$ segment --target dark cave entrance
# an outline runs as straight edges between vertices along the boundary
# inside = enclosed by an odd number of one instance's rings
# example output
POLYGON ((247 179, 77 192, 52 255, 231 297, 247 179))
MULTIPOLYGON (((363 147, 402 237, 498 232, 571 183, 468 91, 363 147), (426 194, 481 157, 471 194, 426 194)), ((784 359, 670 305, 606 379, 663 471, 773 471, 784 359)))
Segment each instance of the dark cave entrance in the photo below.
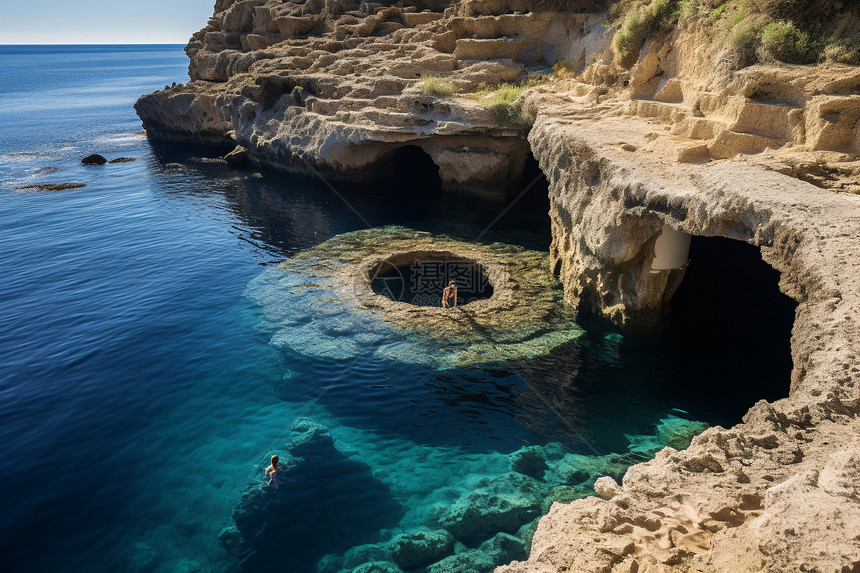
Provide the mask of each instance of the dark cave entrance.
MULTIPOLYGON (((764 261, 758 248, 740 241, 717 237, 693 236, 691 244, 689 265, 682 283, 672 298, 671 309, 659 331, 648 334, 618 333, 595 324, 588 327, 588 346, 583 367, 585 385, 595 394, 592 415, 635 418, 660 405, 671 404, 681 416, 727 427, 737 424, 752 405, 762 399, 772 401, 788 396, 792 369, 791 334, 797 303, 778 289, 779 273, 764 261)), ((622 450, 626 448, 626 442, 617 439, 609 446, 622 450)), ((649 432, 649 423, 644 415, 643 432, 649 432)))
POLYGON ((408 189, 412 192, 441 192, 443 184, 439 174, 439 168, 433 161, 430 155, 419 146, 408 145, 397 149, 389 155, 385 160, 392 174, 393 184, 408 189))
POLYGON ((698 389, 712 394, 712 399, 727 406, 736 403, 740 415, 759 399, 774 400, 787 396, 792 367, 791 348, 791 335, 797 303, 779 290, 779 273, 764 261, 758 248, 741 241, 718 237, 693 236, 690 250, 690 263, 682 283, 672 298, 665 334, 668 343, 677 350, 676 368, 682 372, 697 372, 707 387, 698 389), (707 373, 702 367, 703 362, 707 364, 707 373))
POLYGON ((418 306, 441 307, 443 289, 453 280, 457 287, 457 306, 492 297, 494 290, 483 265, 474 260, 466 259, 455 259, 434 256, 430 253, 416 253, 411 261, 387 261, 380 263, 372 274, 371 287, 376 294, 381 295, 398 302, 404 302, 418 306))

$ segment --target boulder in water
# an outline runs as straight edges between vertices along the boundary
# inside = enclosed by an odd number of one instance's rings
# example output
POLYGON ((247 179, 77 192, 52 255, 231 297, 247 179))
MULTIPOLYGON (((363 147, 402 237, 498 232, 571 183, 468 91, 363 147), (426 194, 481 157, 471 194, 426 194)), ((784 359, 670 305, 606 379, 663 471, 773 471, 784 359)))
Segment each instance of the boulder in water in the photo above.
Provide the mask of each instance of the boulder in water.
POLYGON ((87 156, 81 160, 81 164, 86 165, 103 165, 107 162, 106 158, 101 155, 97 154, 92 154, 87 156))
POLYGON ((352 570, 353 573, 402 573, 402 570, 393 563, 392 562, 381 562, 376 562, 366 563, 352 570))
POLYGON ((60 191, 65 190, 78 189, 86 187, 86 184, 80 183, 62 183, 58 184, 37 184, 17 187, 16 190, 25 190, 48 191, 60 191))
POLYGON ((502 532, 481 544, 480 549, 482 552, 491 557, 496 564, 507 563, 516 560, 524 560, 527 556, 523 541, 519 538, 513 535, 502 532))
POLYGON ((542 502, 545 493, 537 480, 521 474, 511 472, 493 479, 487 485, 465 495, 453 504, 449 510, 442 515, 439 523, 459 540, 486 539, 499 532, 515 532, 524 524, 539 516, 542 502))
POLYGON ((231 152, 224 156, 225 160, 230 167, 237 168, 242 168, 246 167, 251 163, 248 154, 247 149, 241 145, 237 145, 231 152))
POLYGON ((352 548, 345 553, 342 559, 342 565, 339 569, 353 570, 360 565, 368 563, 391 562, 391 555, 387 548, 378 544, 364 544, 352 548))
POLYGON ((553 503, 569 503, 587 496, 589 494, 578 488, 563 485, 552 488, 543 501, 541 507, 541 513, 544 514, 549 511, 553 503))
POLYGON ((494 570, 496 565, 491 556, 480 550, 475 549, 471 549, 461 553, 452 555, 427 567, 426 573, 488 573, 494 570))
POLYGON ((413 569, 439 560, 452 552, 454 544, 454 537, 447 530, 422 530, 396 536, 390 543, 391 555, 395 563, 404 569, 413 569))
POLYGON ((543 449, 537 446, 526 446, 511 454, 511 469, 522 474, 539 479, 543 479, 544 472, 548 469, 548 467, 543 449))

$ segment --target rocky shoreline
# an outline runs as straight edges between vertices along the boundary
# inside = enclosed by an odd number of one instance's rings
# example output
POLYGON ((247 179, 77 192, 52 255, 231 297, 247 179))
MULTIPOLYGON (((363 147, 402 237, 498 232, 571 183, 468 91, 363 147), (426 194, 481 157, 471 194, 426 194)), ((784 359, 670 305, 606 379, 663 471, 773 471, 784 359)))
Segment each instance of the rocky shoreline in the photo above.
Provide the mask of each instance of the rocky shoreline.
POLYGON ((666 447, 654 460, 631 468, 620 483, 600 480, 596 497, 554 504, 537 528, 529 557, 497 571, 657 572, 860 571, 860 296, 860 68, 829 63, 815 66, 760 65, 730 70, 700 27, 691 26, 645 43, 635 64, 622 66, 604 26, 604 11, 561 11, 552 3, 480 0, 372 4, 344 1, 279 2, 218 0, 212 20, 188 43, 191 82, 142 97, 136 106, 150 139, 238 145, 254 162, 346 180, 371 179, 395 169, 400 149, 417 147, 433 161, 445 190, 503 198, 514 188, 531 153, 550 182, 552 241, 549 261, 573 307, 624 328, 652 328, 667 311, 672 294, 683 279, 683 270, 653 271, 654 245, 665 225, 694 236, 725 237, 757 246, 765 261, 781 273, 780 289, 798 302, 791 343, 793 364, 788 399, 753 405, 739 426, 706 430, 683 452, 666 447), (516 101, 486 105, 480 98, 497 96, 503 82, 529 82, 539 77, 516 101), (449 93, 434 92, 426 77, 443 79, 449 93))

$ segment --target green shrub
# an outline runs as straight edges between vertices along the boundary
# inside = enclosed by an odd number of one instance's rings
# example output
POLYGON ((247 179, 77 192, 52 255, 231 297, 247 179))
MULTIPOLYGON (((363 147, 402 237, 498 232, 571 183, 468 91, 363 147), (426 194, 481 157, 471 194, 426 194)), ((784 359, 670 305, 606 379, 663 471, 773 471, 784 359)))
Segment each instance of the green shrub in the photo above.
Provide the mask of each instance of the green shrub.
POLYGON ((630 11, 614 38, 614 44, 622 66, 629 67, 635 62, 647 38, 671 27, 674 13, 677 7, 678 0, 651 0, 651 2, 638 8, 630 11))
POLYGON ((515 101, 526 90, 541 84, 542 82, 538 80, 534 80, 516 84, 506 82, 494 85, 486 84, 481 84, 475 93, 474 98, 485 105, 491 107, 496 104, 503 103, 509 104, 515 101))
POLYGON ((860 65, 860 42, 845 39, 840 41, 832 41, 823 49, 824 56, 828 62, 855 65, 860 65))
POLYGON ((497 121, 502 125, 509 126, 525 123, 525 119, 523 116, 521 106, 503 102, 501 103, 496 103, 490 106, 490 110, 497 121))
POLYGON ((690 20, 694 18, 698 15, 699 9, 699 0, 680 0, 679 8, 678 10, 681 17, 686 20, 690 20))
POLYGON ((576 76, 576 63, 568 60, 558 60, 553 66, 553 71, 556 76, 560 78, 570 78, 576 76))
POLYGON ((710 12, 710 18, 715 20, 719 19, 722 14, 728 6, 728 2, 726 2, 714 8, 710 12))
POLYGON ((489 108, 495 118, 500 124, 508 126, 528 124, 531 120, 523 112, 522 106, 516 100, 528 89, 539 85, 543 82, 539 79, 524 82, 520 84, 504 83, 495 85, 481 84, 472 96, 476 100, 489 108))
POLYGON ((786 21, 770 22, 761 30, 761 59, 772 59, 782 62, 796 64, 807 64, 816 62, 818 58, 819 48, 807 32, 799 30, 793 23, 786 21))
POLYGON ((424 74, 420 78, 423 84, 424 92, 430 94, 442 97, 452 96, 457 90, 455 85, 438 77, 424 74))
POLYGON ((745 17, 740 13, 736 13, 731 20, 732 24, 726 35, 726 42, 736 55, 740 68, 755 63, 758 48, 761 43, 762 30, 769 23, 766 17, 759 15, 745 17))

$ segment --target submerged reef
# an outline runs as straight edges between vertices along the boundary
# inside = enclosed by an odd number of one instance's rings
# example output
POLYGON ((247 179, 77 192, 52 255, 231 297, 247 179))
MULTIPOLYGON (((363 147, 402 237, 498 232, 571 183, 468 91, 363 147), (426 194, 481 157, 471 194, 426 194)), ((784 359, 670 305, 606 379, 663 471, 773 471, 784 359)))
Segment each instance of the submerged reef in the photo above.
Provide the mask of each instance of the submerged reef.
POLYGON ((407 571, 488 573, 501 564, 526 557, 539 519, 556 502, 564 503, 592 495, 595 481, 620 479, 630 465, 670 444, 683 448, 707 425, 670 415, 656 423, 655 434, 628 436, 628 452, 587 455, 569 452, 569 446, 558 442, 523 447, 511 453, 461 453, 456 464, 440 462, 453 454, 399 438, 369 439, 362 429, 340 426, 330 428, 313 418, 298 418, 291 426, 292 435, 283 448, 275 451, 281 458, 280 490, 255 478, 235 508, 232 523, 218 537, 223 548, 248 570, 290 554, 294 570, 333 573, 356 571, 407 571))
MULTIPOLYGON (((584 331, 576 325, 570 306, 564 300, 560 285, 548 270, 548 254, 505 243, 480 244, 398 226, 390 226, 342 234, 270 268, 248 285, 247 295, 262 307, 268 327, 275 331, 271 344, 310 356, 334 359, 349 359, 364 355, 443 368, 535 357, 581 336, 584 331), (394 280, 426 282, 427 295, 439 295, 448 280, 444 274, 445 264, 454 261, 461 270, 464 261, 480 266, 493 288, 491 297, 450 308, 420 306, 373 292, 372 283, 382 272, 400 268, 414 269, 410 277, 402 275, 394 280), (427 266, 443 273, 428 276, 427 266)), ((460 275, 457 279, 461 286, 471 277, 460 275)))

